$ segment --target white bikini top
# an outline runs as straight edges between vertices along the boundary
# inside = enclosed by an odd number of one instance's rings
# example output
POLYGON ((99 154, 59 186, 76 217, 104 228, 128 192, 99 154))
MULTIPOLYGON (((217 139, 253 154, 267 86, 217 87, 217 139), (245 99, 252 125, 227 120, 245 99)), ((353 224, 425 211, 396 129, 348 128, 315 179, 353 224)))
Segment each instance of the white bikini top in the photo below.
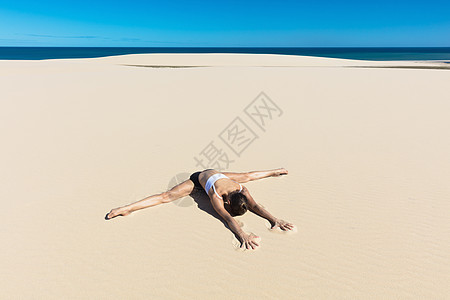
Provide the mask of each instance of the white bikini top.
MULTIPOLYGON (((217 173, 209 177, 205 185, 205 190, 207 195, 212 186, 215 194, 221 199, 223 198, 216 192, 216 190, 214 184, 217 180, 224 178, 230 178, 221 173, 217 173)), ((242 190, 242 185, 238 183, 240 185, 240 189, 239 192, 243 191, 242 190)))

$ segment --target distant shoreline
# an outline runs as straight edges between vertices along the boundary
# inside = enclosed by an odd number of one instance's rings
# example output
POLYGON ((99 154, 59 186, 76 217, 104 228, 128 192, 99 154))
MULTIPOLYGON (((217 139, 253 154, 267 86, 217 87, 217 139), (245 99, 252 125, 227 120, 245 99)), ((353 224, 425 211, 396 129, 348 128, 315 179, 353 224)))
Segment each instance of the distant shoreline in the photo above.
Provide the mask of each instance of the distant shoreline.
POLYGON ((379 61, 416 60, 450 61, 450 47, 0 47, 0 60, 32 60, 55 59, 90 58, 113 56, 131 54, 166 53, 207 53, 266 54, 293 55, 334 58, 379 61))

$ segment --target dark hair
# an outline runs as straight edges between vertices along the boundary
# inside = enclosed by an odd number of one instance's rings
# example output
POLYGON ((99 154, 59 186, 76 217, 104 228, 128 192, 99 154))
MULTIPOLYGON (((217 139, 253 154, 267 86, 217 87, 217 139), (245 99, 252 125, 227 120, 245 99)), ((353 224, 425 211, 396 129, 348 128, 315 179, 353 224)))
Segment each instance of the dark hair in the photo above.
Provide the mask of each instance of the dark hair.
POLYGON ((247 211, 248 207, 247 198, 245 195, 240 192, 233 192, 228 195, 231 209, 231 213, 235 216, 239 216, 242 215, 247 211))

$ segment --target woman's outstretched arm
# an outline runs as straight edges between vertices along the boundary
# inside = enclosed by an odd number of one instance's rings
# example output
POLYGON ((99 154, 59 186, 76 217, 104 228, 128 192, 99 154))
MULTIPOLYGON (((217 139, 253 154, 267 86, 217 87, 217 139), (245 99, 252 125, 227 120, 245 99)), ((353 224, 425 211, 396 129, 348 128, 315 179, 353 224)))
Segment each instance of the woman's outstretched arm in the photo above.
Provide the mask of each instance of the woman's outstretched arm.
POLYGON ((227 223, 229 227, 233 232, 240 240, 241 244, 241 249, 256 249, 259 245, 256 241, 259 237, 251 233, 249 234, 245 233, 236 221, 228 212, 224 207, 223 200, 219 198, 214 194, 211 201, 213 207, 216 211, 227 223))
POLYGON ((278 227, 284 231, 291 230, 295 227, 294 226, 293 224, 277 218, 275 217, 271 214, 254 200, 253 198, 246 187, 243 187, 243 193, 247 198, 249 210, 259 216, 266 219, 270 222, 271 226, 272 229, 278 227))
POLYGON ((240 183, 245 183, 247 182, 265 178, 270 177, 275 177, 288 174, 287 170, 283 168, 282 168, 277 169, 264 171, 253 171, 245 173, 241 173, 223 172, 223 174, 227 176, 231 179, 240 183))

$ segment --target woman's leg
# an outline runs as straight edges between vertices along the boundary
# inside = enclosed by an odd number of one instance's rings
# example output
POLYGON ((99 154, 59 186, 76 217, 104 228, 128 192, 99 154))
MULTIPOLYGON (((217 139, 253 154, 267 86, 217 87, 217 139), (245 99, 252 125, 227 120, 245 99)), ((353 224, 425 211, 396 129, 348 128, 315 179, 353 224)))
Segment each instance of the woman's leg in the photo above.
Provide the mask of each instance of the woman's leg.
POLYGON ((249 178, 248 173, 241 173, 227 172, 223 172, 221 173, 228 177, 232 180, 233 180, 239 183, 245 183, 249 181, 249 178))
POLYGON ((287 170, 283 168, 279 168, 281 169, 277 169, 265 171, 255 171, 243 173, 241 173, 223 172, 223 174, 227 176, 231 179, 238 182, 239 183, 243 183, 269 177, 274 177, 288 174, 287 170))
POLYGON ((110 219, 120 215, 124 216, 128 215, 133 212, 141 209, 153 206, 163 203, 168 203, 177 199, 187 196, 191 193, 194 188, 194 184, 191 180, 187 180, 175 186, 168 191, 158 194, 150 196, 138 201, 125 206, 113 209, 106 215, 106 219, 110 219))

